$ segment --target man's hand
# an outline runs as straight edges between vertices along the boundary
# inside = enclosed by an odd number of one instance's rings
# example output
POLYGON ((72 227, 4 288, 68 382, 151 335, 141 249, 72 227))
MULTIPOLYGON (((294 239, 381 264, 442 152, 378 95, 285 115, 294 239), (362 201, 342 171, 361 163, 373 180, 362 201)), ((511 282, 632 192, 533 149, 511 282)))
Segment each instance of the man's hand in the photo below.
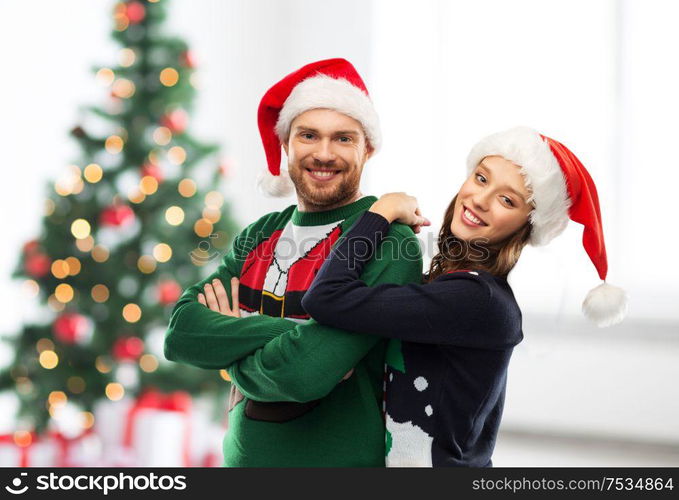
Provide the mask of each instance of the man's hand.
MULTIPOLYGON (((240 317, 239 302, 238 296, 239 290, 239 281, 235 276, 231 280, 232 302, 234 306, 229 306, 228 296, 224 287, 219 279, 213 279, 212 284, 206 283, 204 289, 204 293, 199 293, 197 297, 199 302, 214 311, 229 316, 236 317, 240 317)), ((341 381, 345 381, 353 375, 354 369, 352 368, 344 375, 341 381)))
POLYGON ((234 276, 231 280, 231 293, 233 305, 232 308, 229 304, 228 296, 224 287, 219 279, 213 279, 212 284, 206 283, 204 289, 204 293, 199 293, 197 298, 199 302, 214 311, 229 316, 236 317, 240 317, 239 300, 238 296, 239 286, 239 279, 234 276))

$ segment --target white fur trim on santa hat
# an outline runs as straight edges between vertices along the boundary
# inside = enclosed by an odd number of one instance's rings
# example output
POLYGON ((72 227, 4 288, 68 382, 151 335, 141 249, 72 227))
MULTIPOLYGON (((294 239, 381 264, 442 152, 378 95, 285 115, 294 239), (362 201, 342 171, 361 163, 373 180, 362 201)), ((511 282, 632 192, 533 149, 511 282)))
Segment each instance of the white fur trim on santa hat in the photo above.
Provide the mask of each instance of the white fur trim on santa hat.
POLYGON ((529 201, 534 202, 535 207, 529 217, 532 227, 529 243, 535 246, 545 245, 565 229, 570 219, 569 214, 570 201, 565 180, 560 166, 546 141, 534 130, 527 127, 516 127, 506 131, 493 134, 483 139, 472 148, 467 160, 468 174, 471 174, 484 157, 498 155, 520 166, 526 187, 532 193, 529 201))
POLYGON ((604 282, 590 291, 582 304, 582 309, 585 316, 600 327, 607 327, 618 323, 622 321, 626 315, 628 298, 626 292, 622 289, 604 282))
POLYGON ((256 181, 258 189, 264 194, 273 197, 285 197, 291 195, 294 191, 294 186, 286 169, 281 169, 280 175, 275 176, 267 170, 260 172, 256 181))
POLYGON ((280 113, 276 126, 276 132, 282 143, 287 140, 292 121, 303 112, 313 109, 331 109, 342 113, 360 122, 373 149, 377 152, 381 145, 381 135, 378 116, 368 95, 359 88, 342 78, 338 79, 326 75, 320 74, 302 81, 296 85, 286 100, 280 113))

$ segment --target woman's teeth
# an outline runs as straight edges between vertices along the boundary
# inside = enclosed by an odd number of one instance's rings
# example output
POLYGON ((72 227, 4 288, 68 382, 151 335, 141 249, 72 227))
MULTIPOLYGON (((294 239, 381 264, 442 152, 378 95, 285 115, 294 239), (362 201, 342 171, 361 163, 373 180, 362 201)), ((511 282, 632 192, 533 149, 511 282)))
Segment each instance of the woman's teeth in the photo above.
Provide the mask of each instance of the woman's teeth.
POLYGON ((483 222, 476 217, 467 209, 465 209, 464 214, 465 217, 472 222, 478 225, 485 225, 483 222))

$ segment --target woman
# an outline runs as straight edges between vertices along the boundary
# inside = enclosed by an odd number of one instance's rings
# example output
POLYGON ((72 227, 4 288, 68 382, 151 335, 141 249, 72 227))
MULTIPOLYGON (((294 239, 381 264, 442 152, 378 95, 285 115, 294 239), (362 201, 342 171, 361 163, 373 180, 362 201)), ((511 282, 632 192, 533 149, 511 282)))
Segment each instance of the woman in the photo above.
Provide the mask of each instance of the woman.
MULTIPOLYGON (((513 349, 522 339, 521 312, 506 278, 526 244, 544 245, 565 228, 569 218, 585 225, 583 244, 603 280, 606 276, 606 258, 596 189, 586 170, 574 155, 561 144, 523 126, 483 138, 472 150, 468 159, 469 176, 448 207, 439 236, 439 250, 422 285, 368 287, 358 279, 368 259, 379 258, 379 246, 391 222, 398 221, 418 228, 429 221, 420 216, 416 200, 402 193, 384 195, 364 214, 329 256, 303 300, 303 307, 317 321, 337 328, 394 339, 387 354, 386 385, 387 466, 492 466, 491 459, 503 409, 508 365, 513 349)), ((590 292, 583 306, 586 315, 603 327, 623 320, 627 302, 623 291, 605 283, 590 292)))

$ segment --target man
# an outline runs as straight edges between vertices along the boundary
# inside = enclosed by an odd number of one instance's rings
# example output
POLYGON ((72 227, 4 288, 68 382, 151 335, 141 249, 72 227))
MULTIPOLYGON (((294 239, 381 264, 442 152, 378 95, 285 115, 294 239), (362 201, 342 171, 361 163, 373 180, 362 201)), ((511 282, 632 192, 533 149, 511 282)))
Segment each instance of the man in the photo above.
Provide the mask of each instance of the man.
MULTIPOLYGON (((359 184, 364 165, 381 144, 377 116, 361 78, 348 60, 332 59, 309 64, 275 84, 261 100, 258 119, 270 174, 263 181, 263 188, 279 196, 294 185, 298 205, 266 215, 245 229, 237 238, 215 274, 186 290, 174 308, 164 344, 167 359, 209 369, 227 369, 233 382, 228 431, 224 441, 224 466, 384 466, 384 425, 381 412, 385 341, 319 325, 303 309, 300 301, 332 247, 376 198, 360 194, 359 184), (287 154, 289 179, 280 169, 281 145, 287 154)), ((394 224, 380 254, 367 265, 361 278, 369 285, 388 282, 402 284, 420 280, 422 263, 417 241, 410 227, 394 224)))

